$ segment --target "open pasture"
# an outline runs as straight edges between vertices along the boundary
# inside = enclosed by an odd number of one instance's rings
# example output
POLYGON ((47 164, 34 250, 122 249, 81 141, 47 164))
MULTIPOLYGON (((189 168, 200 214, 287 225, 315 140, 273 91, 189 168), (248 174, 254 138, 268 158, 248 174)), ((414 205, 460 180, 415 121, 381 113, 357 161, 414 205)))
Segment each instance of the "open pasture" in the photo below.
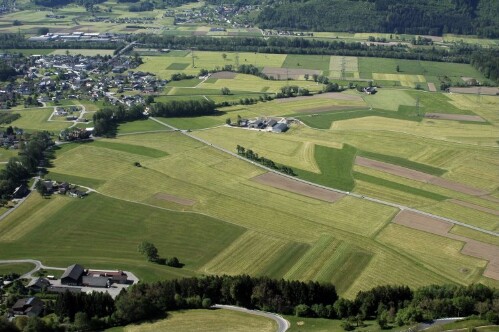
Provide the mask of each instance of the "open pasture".
MULTIPOLYGON (((284 63, 280 66, 284 68, 309 69, 313 69, 323 71, 329 70, 330 64, 330 56, 320 55, 305 55, 291 54, 286 56, 284 63)), ((271 66, 269 63, 267 66, 271 66)))
POLYGON ((49 122, 48 120, 50 116, 53 112, 53 107, 49 108, 42 108, 24 109, 15 112, 21 115, 21 117, 11 123, 11 125, 27 130, 42 130, 55 131, 57 132, 69 126, 71 123, 54 121, 49 122))
POLYGON ((425 83, 426 81, 425 77, 422 75, 418 75, 396 74, 374 73, 372 73, 372 77, 374 80, 391 81, 399 81, 402 86, 410 87, 414 87, 419 83, 425 83))
POLYGON ((0 263, 0 275, 3 275, 13 273, 18 273, 16 274, 22 275, 25 273, 29 272, 35 268, 34 264, 28 263, 0 263))
POLYGON ((271 319, 223 309, 217 310, 195 310, 179 311, 168 313, 168 318, 153 322, 147 322, 110 329, 109 332, 153 332, 157 331, 170 332, 182 331, 197 332, 218 332, 222 331, 243 332, 249 331, 262 332, 272 332, 276 330, 277 324, 271 319))

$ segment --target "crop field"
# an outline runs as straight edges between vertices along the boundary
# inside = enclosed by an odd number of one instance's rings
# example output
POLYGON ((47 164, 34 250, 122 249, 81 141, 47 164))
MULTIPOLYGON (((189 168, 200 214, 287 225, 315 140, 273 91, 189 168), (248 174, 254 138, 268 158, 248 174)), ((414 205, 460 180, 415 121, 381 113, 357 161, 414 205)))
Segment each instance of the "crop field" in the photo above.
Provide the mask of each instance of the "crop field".
POLYGON ((179 311, 168 313, 168 318, 150 323, 148 322, 136 325, 130 325, 123 327, 113 328, 106 331, 112 332, 153 332, 157 331, 172 332, 178 331, 203 332, 215 332, 224 331, 243 332, 247 331, 264 332, 272 332, 276 330, 277 324, 271 319, 223 309, 216 310, 195 310, 179 311))
POLYGON ((359 79, 359 70, 358 59, 359 58, 355 57, 330 56, 329 75, 331 77, 338 78, 342 78, 342 71, 346 72, 345 73, 345 77, 352 76, 350 77, 359 79))

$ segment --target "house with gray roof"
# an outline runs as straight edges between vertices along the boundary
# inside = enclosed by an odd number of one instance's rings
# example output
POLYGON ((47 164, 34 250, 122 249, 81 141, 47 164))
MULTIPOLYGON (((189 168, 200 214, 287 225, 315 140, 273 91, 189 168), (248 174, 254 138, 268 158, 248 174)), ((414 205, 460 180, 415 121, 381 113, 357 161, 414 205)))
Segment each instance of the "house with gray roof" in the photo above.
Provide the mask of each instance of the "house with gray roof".
POLYGON ((77 264, 73 264, 67 268, 61 277, 61 284, 63 285, 76 286, 80 284, 81 283, 81 279, 84 273, 84 269, 81 265, 77 264))

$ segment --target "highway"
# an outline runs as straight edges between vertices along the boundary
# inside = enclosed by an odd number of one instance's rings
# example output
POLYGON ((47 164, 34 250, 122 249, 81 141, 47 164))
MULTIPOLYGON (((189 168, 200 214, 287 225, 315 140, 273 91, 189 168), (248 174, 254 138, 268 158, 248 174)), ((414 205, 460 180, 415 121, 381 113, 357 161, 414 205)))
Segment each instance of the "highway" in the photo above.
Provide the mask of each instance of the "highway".
POLYGON ((219 309, 223 309, 241 312, 252 315, 262 316, 273 320, 278 324, 277 332, 284 332, 290 327, 290 323, 285 319, 281 316, 276 314, 257 310, 252 310, 241 307, 234 306, 228 305, 219 305, 217 304, 212 306, 212 308, 219 309))
POLYGON ((181 130, 165 123, 151 116, 150 119, 171 129, 172 130, 180 132, 189 137, 214 148, 257 166, 266 170, 294 180, 300 182, 311 185, 316 187, 354 197, 376 203, 396 208, 402 210, 410 211, 454 224, 472 229, 490 235, 499 237, 499 233, 464 223, 450 218, 444 217, 426 212, 402 205, 355 193, 340 190, 321 185, 291 176, 280 172, 257 163, 224 148, 214 145, 211 143, 195 136, 191 133, 185 130, 181 130))

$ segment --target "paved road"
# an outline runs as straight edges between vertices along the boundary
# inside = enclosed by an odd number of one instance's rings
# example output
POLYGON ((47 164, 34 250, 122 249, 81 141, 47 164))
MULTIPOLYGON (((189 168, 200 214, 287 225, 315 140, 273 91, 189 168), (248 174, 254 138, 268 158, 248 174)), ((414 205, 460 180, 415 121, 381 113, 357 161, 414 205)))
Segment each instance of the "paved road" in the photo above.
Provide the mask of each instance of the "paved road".
POLYGON ((278 325, 277 332, 285 332, 290 326, 290 322, 285 319, 281 316, 276 314, 262 311, 246 309, 241 307, 226 305, 219 305, 217 304, 212 306, 212 308, 229 310, 241 312, 248 314, 254 315, 261 316, 274 320, 278 325))
POLYGON ((327 190, 337 192, 346 195, 388 206, 417 213, 437 219, 452 223, 453 224, 469 228, 480 232, 499 237, 499 233, 474 226, 449 218, 443 217, 402 205, 358 194, 340 190, 324 186, 288 175, 282 173, 241 156, 236 153, 215 145, 209 142, 195 136, 191 133, 185 130, 181 130, 152 117, 150 119, 171 129, 180 132, 189 137, 233 156, 266 170, 294 180, 327 190))
POLYGON ((19 279, 25 279, 32 278, 32 274, 36 272, 41 269, 60 270, 64 272, 65 268, 53 267, 43 265, 39 260, 27 259, 18 259, 16 260, 0 260, 0 264, 7 264, 26 263, 30 263, 35 265, 35 268, 21 276, 20 277, 19 279))

